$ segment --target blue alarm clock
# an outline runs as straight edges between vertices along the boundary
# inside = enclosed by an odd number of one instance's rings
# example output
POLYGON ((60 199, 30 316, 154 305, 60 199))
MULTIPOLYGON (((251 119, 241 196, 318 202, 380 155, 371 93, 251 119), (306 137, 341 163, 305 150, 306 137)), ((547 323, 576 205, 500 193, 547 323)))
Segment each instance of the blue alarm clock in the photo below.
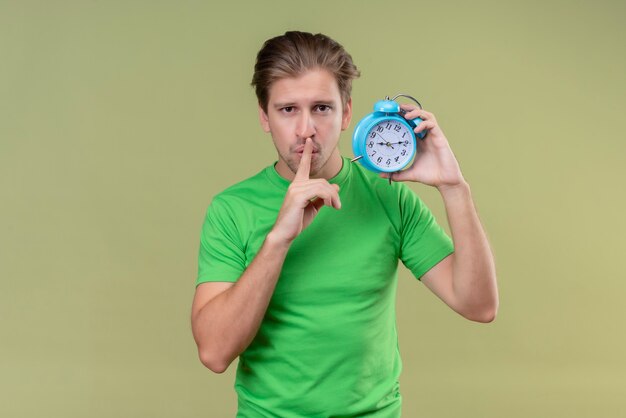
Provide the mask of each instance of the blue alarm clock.
MULTIPOLYGON (((377 173, 384 172, 390 173, 399 171, 407 167, 411 162, 416 153, 416 135, 413 131, 422 119, 407 120, 403 117, 405 112, 395 100, 401 96, 411 99, 422 109, 421 104, 413 97, 403 94, 398 94, 390 100, 388 96, 383 100, 376 102, 373 109, 374 111, 359 121, 354 130, 352 144, 355 157, 352 161, 359 161, 364 167, 377 173)), ((426 136, 426 132, 420 132, 417 137, 422 139, 426 136)))

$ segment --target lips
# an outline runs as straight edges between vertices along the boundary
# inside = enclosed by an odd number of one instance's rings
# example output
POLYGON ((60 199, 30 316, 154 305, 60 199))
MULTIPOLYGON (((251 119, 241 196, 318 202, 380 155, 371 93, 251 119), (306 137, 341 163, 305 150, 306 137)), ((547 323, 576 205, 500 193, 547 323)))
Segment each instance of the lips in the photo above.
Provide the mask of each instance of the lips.
MULTIPOLYGON (((304 149, 304 147, 302 146, 298 147, 294 150, 294 153, 301 154, 303 153, 304 149)), ((314 148, 312 151, 312 154, 315 154, 319 152, 320 151, 314 148)))

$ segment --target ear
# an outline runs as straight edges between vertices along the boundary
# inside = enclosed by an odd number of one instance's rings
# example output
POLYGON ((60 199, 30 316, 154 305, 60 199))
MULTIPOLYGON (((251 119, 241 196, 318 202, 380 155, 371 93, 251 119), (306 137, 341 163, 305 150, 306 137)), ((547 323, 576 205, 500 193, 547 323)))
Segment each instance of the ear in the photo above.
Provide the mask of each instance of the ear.
POLYGON ((352 100, 350 97, 349 99, 344 107, 343 112, 341 129, 342 131, 348 128, 349 125, 351 120, 352 114, 352 100))
POLYGON ((260 123, 264 131, 264 132, 269 133, 270 131, 269 121, 268 116, 261 106, 260 104, 258 105, 259 119, 260 123))

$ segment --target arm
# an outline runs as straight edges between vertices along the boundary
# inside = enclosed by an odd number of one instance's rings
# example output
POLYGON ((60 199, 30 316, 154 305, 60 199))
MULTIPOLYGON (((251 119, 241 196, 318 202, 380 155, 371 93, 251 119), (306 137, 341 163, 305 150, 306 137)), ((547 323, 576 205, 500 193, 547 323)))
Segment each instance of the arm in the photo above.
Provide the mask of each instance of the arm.
POLYGON ((289 246, 278 241, 269 233, 257 255, 236 283, 212 282, 200 284, 196 290, 192 307, 192 330, 201 362, 208 368, 217 373, 222 373, 230 364, 251 342, 259 328, 277 282, 289 246))
MULTIPOLYGON (((405 171, 392 174, 392 179, 398 181, 416 181, 438 188, 443 198, 455 248, 455 252, 441 261, 422 277, 422 282, 451 308, 468 319, 480 322, 490 322, 495 318, 498 307, 498 294, 494 260, 484 231, 479 219, 472 199, 469 185, 463 177, 456 159, 448 143, 433 114, 410 105, 401 105, 407 112, 405 116, 409 120, 419 117, 423 120, 415 129, 415 133, 428 129, 428 133, 424 141, 418 141, 418 153, 411 167, 405 171)), ((390 176, 383 173, 382 177, 390 176)))
POLYGON ((456 251, 436 265, 422 277, 422 282, 451 308, 466 318, 477 322, 490 322, 494 320, 498 309, 498 294, 495 269, 495 265, 486 235, 482 227, 472 200, 469 185, 464 182, 458 186, 439 189, 443 198, 456 251))
POLYGON ((193 302, 191 319, 193 335, 197 345, 200 359, 205 366, 217 373, 225 371, 230 364, 253 340, 260 326, 279 278, 283 263, 292 241, 312 222, 322 206, 327 205, 339 209, 341 205, 338 194, 338 186, 329 184, 325 179, 309 179, 309 173, 312 148, 311 141, 307 140, 298 171, 288 190, 276 221, 256 256, 235 284, 221 282, 203 283, 197 287, 193 302))

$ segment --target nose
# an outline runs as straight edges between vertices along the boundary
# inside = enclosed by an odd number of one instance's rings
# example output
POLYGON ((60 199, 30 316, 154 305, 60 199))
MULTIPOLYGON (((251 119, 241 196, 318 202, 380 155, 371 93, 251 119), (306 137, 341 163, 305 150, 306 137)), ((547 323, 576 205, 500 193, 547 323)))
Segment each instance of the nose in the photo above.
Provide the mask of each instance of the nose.
POLYGON ((299 138, 304 139, 308 137, 313 137, 316 131, 314 121, 311 114, 307 111, 303 111, 300 115, 297 125, 297 134, 299 138))

